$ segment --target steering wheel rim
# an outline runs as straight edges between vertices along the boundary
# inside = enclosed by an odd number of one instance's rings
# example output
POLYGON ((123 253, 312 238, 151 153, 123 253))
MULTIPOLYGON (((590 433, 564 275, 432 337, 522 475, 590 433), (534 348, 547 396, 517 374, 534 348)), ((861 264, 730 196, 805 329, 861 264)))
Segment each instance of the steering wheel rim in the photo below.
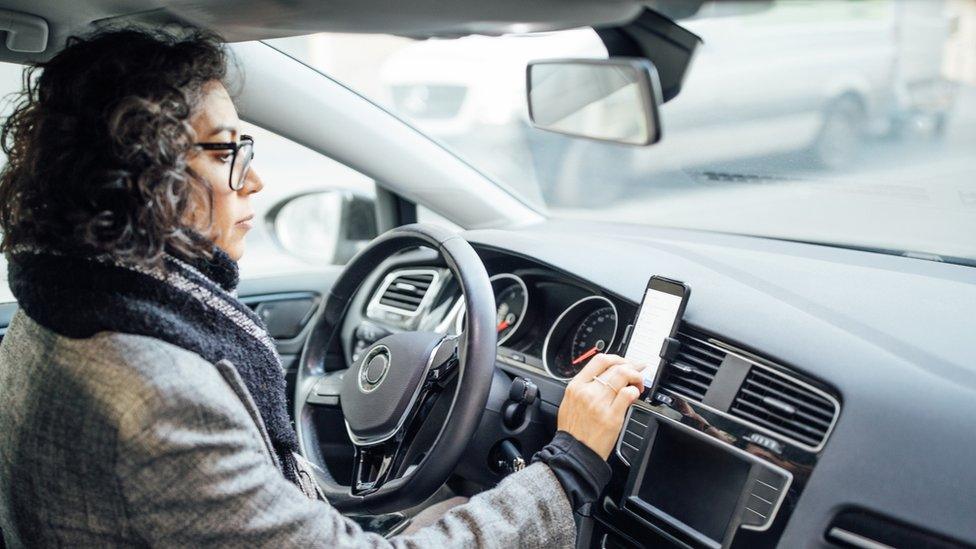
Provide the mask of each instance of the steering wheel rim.
MULTIPOLYGON (((496 352, 494 297, 489 277, 479 256, 462 236, 436 225, 412 224, 395 228, 377 237, 348 263, 333 286, 313 324, 299 361, 294 400, 296 427, 301 452, 312 465, 316 480, 332 505, 343 512, 377 514, 399 510, 419 504, 435 492, 449 477, 478 427, 490 391, 496 352), (428 356, 427 364, 398 366, 390 359, 389 368, 424 368, 424 376, 412 376, 408 384, 419 378, 424 385, 445 372, 459 377, 449 412, 431 448, 416 466, 400 477, 384 480, 376 489, 356 490, 360 461, 366 457, 364 449, 382 444, 369 441, 364 447, 351 430, 355 452, 353 486, 343 486, 332 477, 321 453, 311 407, 322 404, 321 391, 316 389, 317 384, 330 383, 350 401, 357 400, 357 409, 369 395, 355 393, 368 364, 364 360, 378 346, 400 345, 386 337, 374 343, 344 373, 346 379, 334 382, 327 380, 326 361, 342 355, 339 335, 348 307, 365 279, 388 258, 399 252, 422 246, 431 248, 439 253, 458 282, 465 300, 467 329, 459 342, 444 336, 426 341, 421 334, 413 338, 423 340, 413 348, 424 349, 417 356, 428 356), (458 343, 452 367, 450 346, 458 343)), ((414 408, 417 402, 408 402, 408 408, 414 408)), ((347 429, 354 429, 346 418, 347 429)))

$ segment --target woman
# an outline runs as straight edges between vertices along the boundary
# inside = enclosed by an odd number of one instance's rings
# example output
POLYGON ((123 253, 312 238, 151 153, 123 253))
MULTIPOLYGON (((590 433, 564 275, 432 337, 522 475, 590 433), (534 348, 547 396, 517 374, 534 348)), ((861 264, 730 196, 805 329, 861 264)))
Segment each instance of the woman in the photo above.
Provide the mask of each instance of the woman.
POLYGON ((181 38, 122 29, 75 40, 29 79, 21 101, 1 133, 9 162, 0 175, 0 219, 11 287, 20 305, 0 348, 0 521, 9 545, 138 545, 493 546, 568 546, 575 541, 573 510, 595 500, 609 478, 608 458, 628 407, 641 391, 640 372, 618 357, 600 355, 568 387, 558 418, 559 434, 526 468, 415 533, 390 540, 363 531, 322 500, 300 456, 285 404, 285 383, 276 351, 259 318, 234 297, 238 264, 253 214, 249 200, 264 184, 250 165, 255 143, 240 133, 240 121, 224 84, 226 57, 218 40, 203 33, 181 38))

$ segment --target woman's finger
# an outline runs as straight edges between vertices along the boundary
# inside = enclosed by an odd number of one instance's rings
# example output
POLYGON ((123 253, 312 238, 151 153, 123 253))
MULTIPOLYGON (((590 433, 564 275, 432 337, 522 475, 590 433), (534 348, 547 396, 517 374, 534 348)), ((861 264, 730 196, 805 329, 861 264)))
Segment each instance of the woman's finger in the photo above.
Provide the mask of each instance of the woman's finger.
POLYGON ((612 366, 609 370, 604 373, 600 377, 612 385, 615 389, 620 390, 627 386, 632 386, 636 387, 642 392, 644 388, 643 381, 643 374, 630 364, 623 363, 612 366))
POLYGON ((639 398, 640 392, 634 385, 628 385, 619 391, 610 406, 610 410, 613 415, 613 417, 622 419, 630 405, 639 398))
POLYGON ((597 376, 591 381, 585 384, 585 388, 595 395, 589 401, 595 404, 600 402, 599 407, 606 407, 615 397, 618 392, 617 388, 612 383, 605 381, 601 376, 597 376))
POLYGON ((624 363, 625 359, 617 355, 605 354, 600 353, 594 356, 581 370, 574 378, 588 383, 592 378, 597 376, 616 364, 624 363))

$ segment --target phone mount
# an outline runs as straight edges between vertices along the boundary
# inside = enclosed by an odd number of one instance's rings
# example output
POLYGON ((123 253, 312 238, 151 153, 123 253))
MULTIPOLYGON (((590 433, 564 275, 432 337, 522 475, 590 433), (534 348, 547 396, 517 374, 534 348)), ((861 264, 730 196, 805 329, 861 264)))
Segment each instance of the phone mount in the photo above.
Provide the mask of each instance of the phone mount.
POLYGON ((659 402, 668 405, 672 402, 671 397, 657 391, 659 380, 663 373, 662 371, 665 363, 670 363, 677 357, 681 344, 680 340, 672 337, 668 337, 663 340, 659 356, 662 360, 659 371, 655 380, 654 386, 645 387, 645 390, 640 397, 646 402, 653 404, 659 402))
POLYGON ((659 355, 660 358, 667 362, 671 362, 675 358, 676 358, 682 343, 677 339, 672 337, 668 337, 663 340, 661 349, 659 355))

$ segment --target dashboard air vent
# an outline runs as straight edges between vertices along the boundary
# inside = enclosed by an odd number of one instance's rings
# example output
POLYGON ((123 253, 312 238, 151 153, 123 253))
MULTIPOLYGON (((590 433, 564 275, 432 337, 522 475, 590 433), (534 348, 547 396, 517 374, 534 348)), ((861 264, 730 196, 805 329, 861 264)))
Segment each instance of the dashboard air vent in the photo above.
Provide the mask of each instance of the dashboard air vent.
POLYGON ((725 353, 719 349, 710 345, 695 337, 679 332, 677 336, 681 343, 678 353, 674 360, 665 366, 660 386, 682 396, 701 402, 725 357, 725 353))
POLYGON ((415 272, 405 272, 392 278, 385 287, 379 299, 380 304, 408 314, 415 313, 419 308, 425 296, 433 281, 435 275, 431 272, 417 271, 415 272))
POLYGON ((822 444, 833 422, 837 409, 836 403, 814 390, 796 381, 779 375, 769 370, 753 367, 747 375, 735 398, 729 411, 733 415, 751 422, 811 447, 817 447, 822 444))

